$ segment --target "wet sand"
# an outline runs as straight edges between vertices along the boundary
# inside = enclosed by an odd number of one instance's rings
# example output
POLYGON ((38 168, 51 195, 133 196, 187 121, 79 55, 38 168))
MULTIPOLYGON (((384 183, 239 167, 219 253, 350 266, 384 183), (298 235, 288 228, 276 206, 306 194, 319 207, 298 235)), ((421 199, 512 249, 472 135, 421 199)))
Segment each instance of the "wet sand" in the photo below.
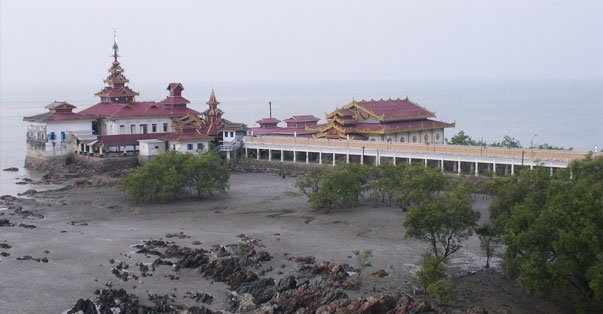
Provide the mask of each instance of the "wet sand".
MULTIPOLYGON (((362 206, 334 211, 330 214, 310 211, 306 198, 298 193, 294 186, 295 178, 281 178, 274 174, 233 173, 230 180, 231 190, 225 194, 198 201, 194 200, 160 204, 135 204, 126 200, 111 187, 95 187, 37 194, 32 199, 13 202, 34 213, 44 215, 43 219, 9 214, 9 210, 2 211, 15 227, 0 227, 0 243, 10 244, 11 248, 0 250, 11 254, 7 257, 0 257, 0 313, 61 313, 71 308, 79 298, 93 298, 95 290, 102 289, 109 280, 114 288, 124 288, 145 300, 148 294, 175 294, 178 302, 193 306, 195 301, 183 297, 186 292, 206 292, 215 297, 214 303, 206 306, 214 310, 224 309, 230 295, 225 284, 205 279, 192 269, 181 269, 176 273, 169 267, 160 267, 152 276, 124 282, 112 275, 109 260, 124 261, 133 266, 137 262, 151 263, 155 257, 136 254, 132 246, 150 239, 166 239, 182 246, 208 249, 215 245, 239 243, 239 233, 260 241, 274 258, 262 266, 268 276, 279 280, 299 267, 288 256, 315 256, 317 261, 325 260, 356 265, 351 251, 370 249, 374 252, 372 272, 384 268, 390 275, 378 281, 368 281, 360 291, 346 291, 351 298, 378 292, 412 292, 412 274, 417 268, 416 263, 427 249, 426 243, 404 238, 403 220, 405 215, 400 208, 362 206), (16 259, 26 255, 48 259, 48 263, 16 259), (190 238, 166 238, 167 234, 182 233, 190 238), (33 229, 18 227, 19 223, 36 225, 33 229), (169 279, 167 275, 177 275, 178 280, 169 279), (193 245, 193 241, 200 241, 201 245, 193 245)), ((529 297, 514 283, 505 279, 493 270, 481 271, 484 263, 477 238, 473 236, 451 262, 451 269, 457 274, 470 274, 459 278, 459 300, 451 302, 450 309, 459 310, 476 305, 499 311, 505 309, 511 312, 554 312, 557 306, 549 301, 529 297)), ((474 205, 486 220, 489 198, 478 195, 474 205)))

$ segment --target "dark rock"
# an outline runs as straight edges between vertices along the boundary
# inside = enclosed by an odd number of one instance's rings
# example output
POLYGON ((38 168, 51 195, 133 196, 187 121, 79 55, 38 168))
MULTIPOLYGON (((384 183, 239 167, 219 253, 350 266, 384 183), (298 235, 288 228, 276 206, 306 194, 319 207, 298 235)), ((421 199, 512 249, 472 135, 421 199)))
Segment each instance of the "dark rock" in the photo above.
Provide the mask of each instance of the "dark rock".
POLYGON ((0 227, 12 227, 15 225, 11 223, 10 222, 8 219, 0 219, 0 227))
POLYGON ((207 293, 199 292, 198 292, 194 294, 190 292, 187 292, 184 297, 185 298, 189 298, 194 300, 197 302, 201 302, 206 304, 210 304, 213 302, 214 298, 213 296, 207 293))
POLYGON ((28 196, 33 195, 39 192, 36 191, 38 190, 32 189, 30 189, 22 193, 18 193, 17 195, 20 196, 28 196))
POLYGON ((32 225, 20 223, 18 226, 19 227, 27 228, 29 229, 33 229, 37 227, 34 225, 32 225))
POLYGON ((385 270, 381 269, 379 269, 379 270, 371 274, 376 277, 381 278, 385 277, 389 275, 385 270))
POLYGON ((15 201, 17 198, 11 195, 2 195, 0 198, 0 200, 9 201, 15 201))
POLYGON ((264 303, 268 301, 272 298, 275 293, 275 289, 273 288, 275 284, 274 280, 271 278, 267 278, 265 279, 261 279, 246 283, 242 284, 237 290, 237 294, 242 294, 247 293, 252 295, 255 299, 255 303, 260 304, 264 303))
POLYGON ((0 252, 0 256, 5 257, 11 256, 10 255, 10 253, 6 252, 0 252))
POLYGON ((17 172, 19 169, 16 167, 11 167, 3 169, 3 171, 12 172, 17 172))
POLYGON ((166 238, 177 238, 181 239, 190 238, 190 236, 186 235, 182 232, 181 232, 177 234, 166 234, 166 238))
POLYGON ((259 251, 255 257, 254 260, 255 262, 259 262, 268 261, 272 259, 272 256, 266 251, 259 251))
POLYGON ((297 287, 297 283, 294 276, 290 275, 280 280, 279 281, 276 287, 277 292, 282 292, 288 290, 294 289, 297 287))
POLYGON ((296 262, 299 262, 305 264, 314 264, 315 262, 315 257, 313 256, 308 256, 304 257, 295 257, 292 259, 296 262))
POLYGON ((76 314, 74 313, 83 314, 98 314, 95 304, 91 300, 87 299, 79 299, 76 304, 72 309, 67 312, 69 314, 76 314))
POLYGON ((33 258, 33 257, 29 255, 25 255, 27 256, 17 257, 16 260, 22 261, 31 260, 44 263, 48 263, 49 259, 45 257, 43 258, 33 258))
POLYGON ((226 258, 212 261, 209 263, 201 266, 200 271, 204 276, 212 278, 218 281, 226 282, 230 285, 232 289, 237 289, 242 284, 246 282, 250 282, 257 279, 257 275, 254 272, 245 270, 243 266, 240 258, 232 257, 228 257, 226 258))

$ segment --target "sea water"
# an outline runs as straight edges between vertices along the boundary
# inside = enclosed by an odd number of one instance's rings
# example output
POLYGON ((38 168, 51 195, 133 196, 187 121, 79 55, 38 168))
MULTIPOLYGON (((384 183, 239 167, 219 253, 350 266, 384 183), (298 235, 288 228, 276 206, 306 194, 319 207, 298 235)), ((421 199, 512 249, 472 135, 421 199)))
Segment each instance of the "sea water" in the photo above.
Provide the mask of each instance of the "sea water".
MULTIPOLYGON (((410 100, 436 113, 436 119, 456 123, 456 128, 445 130, 445 136, 449 138, 460 130, 476 139, 482 139, 488 142, 501 141, 506 134, 519 140, 524 147, 546 143, 556 146, 571 147, 577 151, 590 151, 603 146, 603 79, 576 79, 571 80, 432 80, 378 81, 254 82, 192 83, 182 82, 185 88, 183 95, 191 101, 190 107, 198 111, 204 111, 213 84, 221 108, 225 113, 224 117, 234 122, 245 122, 249 127, 257 126, 256 121, 269 116, 269 102, 272 102, 272 116, 282 120, 294 115, 313 114, 324 121, 324 114, 348 103, 352 100, 373 99, 404 98, 408 96, 410 100)), ((14 184, 22 177, 40 178, 40 173, 23 168, 26 151, 25 133, 27 125, 22 117, 45 112, 44 106, 56 100, 61 101, 65 100, 77 106, 78 111, 99 102, 94 93, 103 87, 100 82, 79 86, 9 87, 3 86, 0 96, 0 168, 19 167, 19 172, 0 172, 0 194, 15 194, 36 186, 14 184)), ((167 96, 166 86, 170 82, 142 85, 133 82, 129 85, 140 94, 137 101, 160 101, 167 96)))

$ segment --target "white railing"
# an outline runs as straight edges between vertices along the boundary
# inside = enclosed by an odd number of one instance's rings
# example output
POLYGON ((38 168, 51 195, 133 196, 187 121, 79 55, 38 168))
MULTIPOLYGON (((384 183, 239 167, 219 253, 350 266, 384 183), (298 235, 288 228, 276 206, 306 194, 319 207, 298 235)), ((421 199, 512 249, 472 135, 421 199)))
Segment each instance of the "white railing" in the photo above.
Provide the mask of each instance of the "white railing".
POLYGON ((444 144, 417 144, 377 141, 347 140, 286 137, 264 136, 266 137, 253 137, 247 136, 243 138, 245 143, 274 144, 300 146, 311 146, 356 149, 364 149, 386 151, 391 151, 461 155, 482 156, 487 157, 524 158, 544 160, 556 160, 569 161, 583 159, 590 153, 582 152, 577 152, 566 150, 549 150, 530 148, 507 148, 483 146, 448 145, 444 144))

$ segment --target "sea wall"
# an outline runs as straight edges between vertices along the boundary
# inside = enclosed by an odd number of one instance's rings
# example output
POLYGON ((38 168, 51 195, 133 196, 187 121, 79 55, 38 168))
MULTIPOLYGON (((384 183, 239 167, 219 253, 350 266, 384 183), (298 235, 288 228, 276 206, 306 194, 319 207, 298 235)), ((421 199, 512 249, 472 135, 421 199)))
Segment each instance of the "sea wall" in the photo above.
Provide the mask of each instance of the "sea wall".
POLYGON ((31 168, 43 171, 47 171, 55 169, 60 169, 64 167, 69 164, 71 160, 72 154, 68 154, 49 157, 39 151, 35 150, 29 149, 26 156, 24 166, 27 168, 31 168))
POLYGON ((308 164, 300 162, 296 163, 290 162, 271 161, 265 160, 247 159, 249 160, 243 160, 236 166, 231 170, 239 172, 271 173, 282 173, 288 176, 292 176, 305 175, 312 167, 319 166, 315 163, 308 164))
POLYGON ((118 157, 106 158, 101 158, 88 156, 84 155, 74 154, 72 160, 73 164, 80 166, 85 169, 90 170, 97 172, 107 172, 111 171, 127 169, 136 167, 138 164, 138 160, 137 156, 118 157))

